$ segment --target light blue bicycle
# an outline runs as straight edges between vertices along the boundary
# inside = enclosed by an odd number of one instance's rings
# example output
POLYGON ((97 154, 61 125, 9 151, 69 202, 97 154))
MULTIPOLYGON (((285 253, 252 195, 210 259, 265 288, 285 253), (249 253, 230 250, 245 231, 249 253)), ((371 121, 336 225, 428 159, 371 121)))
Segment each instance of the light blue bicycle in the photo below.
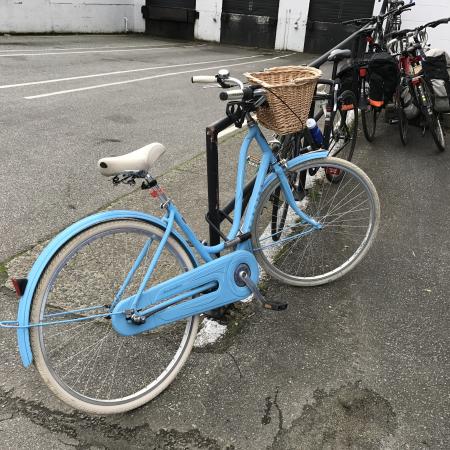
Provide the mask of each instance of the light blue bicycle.
POLYGON ((234 98, 231 104, 235 120, 247 119, 248 131, 241 147, 237 174, 235 209, 230 232, 220 245, 207 246, 198 239, 174 204, 150 174, 151 167, 166 149, 160 144, 154 143, 126 155, 100 159, 99 168, 103 175, 113 176, 113 183, 133 183, 135 179, 143 179, 142 187, 160 202, 164 215, 159 218, 137 211, 108 211, 90 216, 74 224, 56 236, 37 259, 27 279, 15 284, 21 297, 17 321, 0 323, 4 327, 17 328, 19 349, 25 366, 35 363, 46 384, 67 404, 90 413, 107 414, 128 411, 153 399, 171 383, 185 362, 193 347, 202 313, 244 299, 252 294, 268 309, 283 309, 288 305, 265 301, 257 287, 261 269, 283 282, 294 285, 318 285, 337 279, 353 268, 366 254, 376 235, 380 214, 379 200, 373 184, 363 171, 347 161, 328 157, 325 151, 308 152, 288 161, 280 160, 266 140, 250 113, 265 101, 264 91, 254 86, 247 87, 224 72, 214 77, 194 77, 193 82, 218 82, 224 86, 240 88, 221 94, 221 98, 234 98), (262 153, 252 192, 246 201, 243 195, 249 145, 255 139, 262 153), (274 211, 283 213, 283 226, 273 233, 274 211), (337 172, 341 175, 340 182, 328 182, 337 172))

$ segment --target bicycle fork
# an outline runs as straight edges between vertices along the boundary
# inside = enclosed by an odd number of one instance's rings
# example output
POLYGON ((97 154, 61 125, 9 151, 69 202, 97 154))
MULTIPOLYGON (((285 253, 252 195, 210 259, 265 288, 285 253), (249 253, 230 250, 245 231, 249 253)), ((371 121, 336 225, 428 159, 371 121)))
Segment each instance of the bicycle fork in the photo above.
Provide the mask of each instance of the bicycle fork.
POLYGON ((323 228, 323 226, 305 213, 300 209, 296 202, 284 170, 279 165, 275 165, 274 170, 280 181, 281 187, 286 199, 290 206, 294 211, 301 219, 305 223, 307 223, 313 227, 314 229, 319 230, 323 228))

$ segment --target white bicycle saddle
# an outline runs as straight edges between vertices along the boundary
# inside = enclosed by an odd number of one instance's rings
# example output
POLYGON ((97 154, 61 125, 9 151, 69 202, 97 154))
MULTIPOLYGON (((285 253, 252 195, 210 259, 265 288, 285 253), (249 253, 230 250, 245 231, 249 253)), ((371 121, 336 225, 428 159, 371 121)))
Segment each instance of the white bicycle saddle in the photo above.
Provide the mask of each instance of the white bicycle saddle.
POLYGON ((124 155, 113 157, 106 157, 99 160, 97 164, 101 174, 105 176, 114 176, 123 172, 140 171, 144 171, 148 172, 161 155, 167 150, 161 143, 151 143, 141 148, 124 155))

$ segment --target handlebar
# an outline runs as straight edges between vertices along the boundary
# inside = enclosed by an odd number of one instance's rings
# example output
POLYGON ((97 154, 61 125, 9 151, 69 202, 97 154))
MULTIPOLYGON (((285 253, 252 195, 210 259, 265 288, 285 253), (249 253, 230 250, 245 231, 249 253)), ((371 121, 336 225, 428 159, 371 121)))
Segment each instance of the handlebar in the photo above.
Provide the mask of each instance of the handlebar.
POLYGON ((415 6, 415 2, 411 2, 411 3, 402 6, 396 10, 391 10, 387 12, 384 16, 386 16, 390 14, 398 15, 405 11, 412 9, 410 8, 414 6, 415 6))
POLYGON ((398 2, 398 5, 402 4, 403 5, 396 9, 392 9, 385 13, 375 16, 364 18, 358 18, 342 22, 340 23, 344 25, 353 24, 361 26, 369 23, 376 24, 379 20, 383 21, 387 16, 392 15, 399 15, 403 12, 411 9, 411 7, 415 5, 415 2, 412 2, 406 5, 403 4, 403 2, 398 2))
POLYGON ((248 86, 241 89, 233 89, 226 91, 222 91, 219 96, 220 100, 225 101, 239 100, 248 101, 264 96, 265 92, 264 89, 254 86, 248 86))
POLYGON ((450 18, 443 18, 429 23, 424 26, 424 28, 429 27, 433 28, 437 27, 437 26, 442 24, 449 23, 450 19, 450 18))
POLYGON ((229 88, 234 86, 238 86, 238 89, 228 89, 230 90, 220 92, 219 97, 221 101, 250 101, 255 100, 258 105, 266 100, 264 96, 265 92, 259 85, 244 86, 243 82, 236 78, 230 77, 229 71, 225 69, 221 69, 217 75, 209 75, 191 76, 191 83, 216 83, 223 88, 229 88))
POLYGON ((429 27, 434 28, 438 26, 438 25, 445 24, 450 22, 450 16, 449 18, 445 18, 430 22, 424 25, 418 27, 414 29, 405 29, 397 31, 390 33, 387 37, 391 39, 398 39, 403 37, 409 34, 412 36, 414 35, 416 38, 420 32, 421 31, 429 27))
POLYGON ((358 25, 362 25, 371 22, 373 19, 373 17, 369 17, 371 18, 361 18, 349 20, 340 23, 343 25, 353 24, 358 25))
POLYGON ((217 80, 216 76, 203 76, 199 75, 201 76, 192 76, 191 78, 191 82, 194 83, 217 83, 217 80))
POLYGON ((228 71, 223 69, 217 75, 211 76, 195 76, 191 77, 191 83, 215 83, 219 84, 222 88, 229 88, 237 85, 240 89, 244 89, 244 85, 240 80, 236 78, 230 77, 228 71))
POLYGON ((395 31, 388 34, 387 37, 388 39, 392 38, 393 39, 397 39, 400 37, 402 37, 409 33, 413 33, 416 31, 413 29, 402 29, 404 30, 395 31))

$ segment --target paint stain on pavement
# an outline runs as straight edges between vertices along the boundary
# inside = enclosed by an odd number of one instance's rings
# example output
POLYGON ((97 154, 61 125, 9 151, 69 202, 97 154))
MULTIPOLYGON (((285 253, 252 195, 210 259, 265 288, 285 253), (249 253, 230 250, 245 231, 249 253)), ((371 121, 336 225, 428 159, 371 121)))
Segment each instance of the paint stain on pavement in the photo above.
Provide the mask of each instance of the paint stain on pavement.
POLYGON ((397 428, 397 419, 390 403, 384 398, 372 390, 361 387, 359 382, 338 388, 327 393, 319 389, 314 392, 314 403, 304 406, 301 416, 293 421, 291 427, 287 429, 280 429, 276 436, 271 448, 275 450, 294 449, 298 450, 362 448, 366 450, 383 448, 383 442, 387 441, 397 428))

